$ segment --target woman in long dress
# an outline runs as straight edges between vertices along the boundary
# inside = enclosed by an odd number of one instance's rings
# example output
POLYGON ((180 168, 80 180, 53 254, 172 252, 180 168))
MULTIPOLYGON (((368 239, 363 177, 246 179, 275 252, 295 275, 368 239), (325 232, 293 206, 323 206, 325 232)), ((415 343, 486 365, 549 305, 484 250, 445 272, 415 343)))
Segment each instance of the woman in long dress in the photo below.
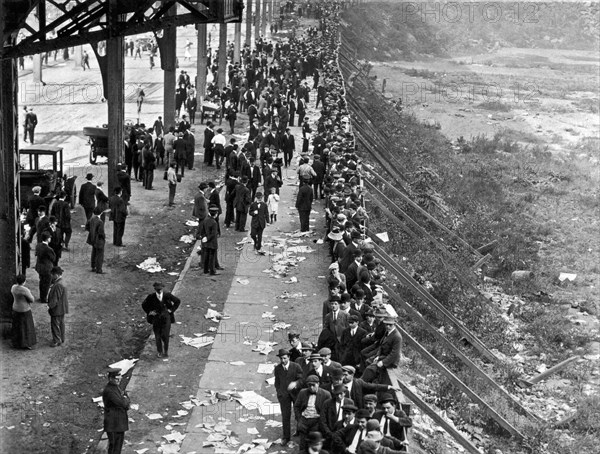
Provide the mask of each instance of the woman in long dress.
POLYGON ((17 283, 11 287, 11 292, 14 300, 13 304, 12 331, 12 344, 14 348, 20 348, 31 349, 37 342, 31 307, 31 303, 34 301, 34 297, 28 288, 24 286, 26 279, 24 275, 21 274, 17 276, 17 283))

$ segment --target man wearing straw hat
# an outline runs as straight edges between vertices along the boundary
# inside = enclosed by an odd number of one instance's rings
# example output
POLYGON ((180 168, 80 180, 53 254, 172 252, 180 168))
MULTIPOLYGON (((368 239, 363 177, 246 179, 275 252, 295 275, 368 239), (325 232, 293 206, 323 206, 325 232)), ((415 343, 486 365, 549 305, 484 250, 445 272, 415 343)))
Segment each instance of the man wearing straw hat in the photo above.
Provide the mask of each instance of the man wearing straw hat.
POLYGON ((123 392, 119 386, 121 369, 115 368, 108 368, 108 382, 103 391, 102 397, 104 408, 104 429, 108 438, 108 454, 121 454, 124 438, 124 434, 128 429, 128 418, 127 411, 130 406, 130 401, 126 392, 123 392))

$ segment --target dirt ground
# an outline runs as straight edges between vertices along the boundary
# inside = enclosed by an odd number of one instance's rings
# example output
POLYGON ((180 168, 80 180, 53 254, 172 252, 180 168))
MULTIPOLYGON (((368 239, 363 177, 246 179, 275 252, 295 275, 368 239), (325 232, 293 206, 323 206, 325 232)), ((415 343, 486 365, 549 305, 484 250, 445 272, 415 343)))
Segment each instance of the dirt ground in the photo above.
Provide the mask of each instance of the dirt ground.
MULTIPOLYGON (((140 183, 132 182, 132 198, 124 236, 125 248, 113 248, 112 243, 112 222, 106 221, 107 240, 103 276, 90 272, 90 248, 86 243, 83 209, 78 206, 72 216, 73 235, 69 252, 64 252, 59 264, 65 269, 64 280, 69 293, 70 312, 66 319, 67 341, 61 348, 50 348, 51 337, 47 309, 37 302, 32 306, 38 341, 33 351, 14 350, 7 339, 1 343, 2 375, 0 438, 0 453, 81 453, 97 442, 102 432, 102 410, 91 399, 101 395, 106 379, 103 371, 107 365, 125 358, 138 357, 151 331, 140 306, 145 295, 151 292, 153 281, 160 280, 171 290, 193 246, 179 241, 181 236, 194 231, 184 223, 191 218, 193 196, 200 181, 217 178, 215 171, 200 170, 201 137, 204 126, 196 124, 197 143, 196 170, 188 172, 177 189, 176 207, 167 207, 168 192, 161 165, 155 172, 154 191, 145 191, 140 183), (156 257, 165 272, 151 274, 135 267, 149 257, 156 257)), ((72 63, 59 61, 44 71, 44 81, 62 94, 58 97, 33 83, 27 69, 21 76, 20 104, 35 106, 39 121, 36 142, 64 146, 67 171, 77 177, 78 188, 87 172, 93 172, 97 180, 105 180, 106 166, 102 158, 96 166, 88 164, 86 140, 81 133, 82 126, 105 123, 106 104, 89 94, 84 100, 81 88, 99 83, 100 78, 93 54, 90 50, 92 71, 83 72, 72 63)), ((162 72, 147 70, 147 62, 128 58, 126 62, 126 82, 141 81, 150 87, 140 120, 150 124, 162 111, 162 79, 162 72)), ((206 281, 206 292, 211 294, 214 301, 223 301, 227 290, 226 275, 219 281, 206 281)), ((38 298, 37 272, 29 268, 26 284, 38 298)), ((182 55, 186 36, 193 41, 194 29, 181 27, 178 48, 182 55)), ((126 97, 126 118, 133 118, 136 103, 126 97)), ((182 61, 182 68, 195 75, 195 62, 182 61)), ((36 262, 32 252, 32 266, 36 262)), ((244 127, 240 118, 239 129, 244 127)))

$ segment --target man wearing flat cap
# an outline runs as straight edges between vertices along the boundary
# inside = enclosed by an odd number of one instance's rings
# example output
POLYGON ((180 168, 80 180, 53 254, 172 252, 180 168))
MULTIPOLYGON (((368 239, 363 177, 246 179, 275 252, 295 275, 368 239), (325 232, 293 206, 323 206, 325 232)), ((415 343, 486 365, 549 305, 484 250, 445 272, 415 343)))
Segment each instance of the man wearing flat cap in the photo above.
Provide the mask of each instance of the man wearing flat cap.
POLYGON ((164 286, 161 282, 155 282, 153 285, 155 292, 148 295, 142 304, 142 308, 146 312, 148 323, 152 324, 156 343, 158 357, 168 357, 169 340, 171 324, 175 322, 174 314, 180 304, 180 299, 168 292, 163 292, 164 286))
POLYGON ((128 418, 127 411, 130 407, 130 401, 126 392, 123 392, 119 386, 121 369, 116 368, 108 368, 108 382, 103 391, 102 397, 104 408, 104 429, 108 438, 108 454, 121 454, 124 438, 124 434, 128 429, 128 418))
POLYGON ((325 402, 323 407, 323 411, 321 414, 321 422, 322 432, 327 441, 326 446, 327 448, 329 446, 336 423, 343 421, 344 415, 344 406, 350 405, 354 406, 354 402, 350 399, 345 397, 346 387, 341 383, 334 386, 331 391, 332 397, 325 402))
POLYGON ((274 367, 275 387, 278 401, 280 405, 282 416, 283 431, 282 446, 286 446, 291 438, 291 414, 295 398, 298 393, 297 388, 298 388, 303 376, 302 368, 297 364, 290 361, 290 352, 284 349, 280 349, 277 355, 280 359, 280 363, 274 367))
POLYGON ((306 379, 307 388, 301 389, 294 405, 296 415, 299 415, 298 431, 300 435, 299 449, 301 454, 307 452, 307 436, 309 433, 320 429, 321 415, 324 409, 324 402, 331 398, 330 393, 324 390, 319 388, 319 378, 314 375, 310 375, 306 379))
POLYGON ((399 388, 396 388, 390 385, 383 384, 369 383, 359 378, 355 378, 356 368, 349 365, 342 366, 343 374, 343 381, 346 388, 346 396, 352 399, 360 409, 364 407, 365 394, 369 393, 373 393, 385 391, 399 391, 399 388))
POLYGON ((79 204, 84 208, 85 214, 85 221, 89 220, 93 213, 93 211, 96 205, 95 192, 96 194, 96 185, 92 181, 94 177, 93 173, 88 173, 85 178, 86 178, 86 182, 81 185, 79 193, 79 204))

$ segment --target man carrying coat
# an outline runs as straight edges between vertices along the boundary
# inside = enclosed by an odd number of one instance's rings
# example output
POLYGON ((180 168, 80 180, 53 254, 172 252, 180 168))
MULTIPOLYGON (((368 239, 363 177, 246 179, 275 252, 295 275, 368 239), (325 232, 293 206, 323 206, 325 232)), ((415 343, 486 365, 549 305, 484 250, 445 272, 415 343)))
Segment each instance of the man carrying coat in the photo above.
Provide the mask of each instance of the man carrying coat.
POLYGON ((252 217, 251 224, 251 230, 250 235, 254 242, 254 246, 255 254, 260 255, 265 255, 265 253, 262 249, 262 240, 263 232, 266 226, 269 217, 267 205, 263 200, 263 195, 261 192, 257 192, 254 201, 250 207, 249 212, 252 217))
POLYGON ((121 454, 124 438, 124 432, 128 430, 128 418, 127 411, 130 406, 130 401, 127 393, 122 391, 119 386, 121 369, 115 368, 108 368, 108 382, 103 391, 102 397, 104 408, 104 429, 108 438, 108 454, 121 454))
POLYGON ((161 282, 155 282, 153 285, 155 292, 147 296, 142 305, 142 309, 147 313, 147 321, 152 324, 157 348, 157 357, 168 357, 169 340, 171 324, 175 322, 174 314, 180 304, 181 300, 168 292, 163 292, 164 286, 161 282))

